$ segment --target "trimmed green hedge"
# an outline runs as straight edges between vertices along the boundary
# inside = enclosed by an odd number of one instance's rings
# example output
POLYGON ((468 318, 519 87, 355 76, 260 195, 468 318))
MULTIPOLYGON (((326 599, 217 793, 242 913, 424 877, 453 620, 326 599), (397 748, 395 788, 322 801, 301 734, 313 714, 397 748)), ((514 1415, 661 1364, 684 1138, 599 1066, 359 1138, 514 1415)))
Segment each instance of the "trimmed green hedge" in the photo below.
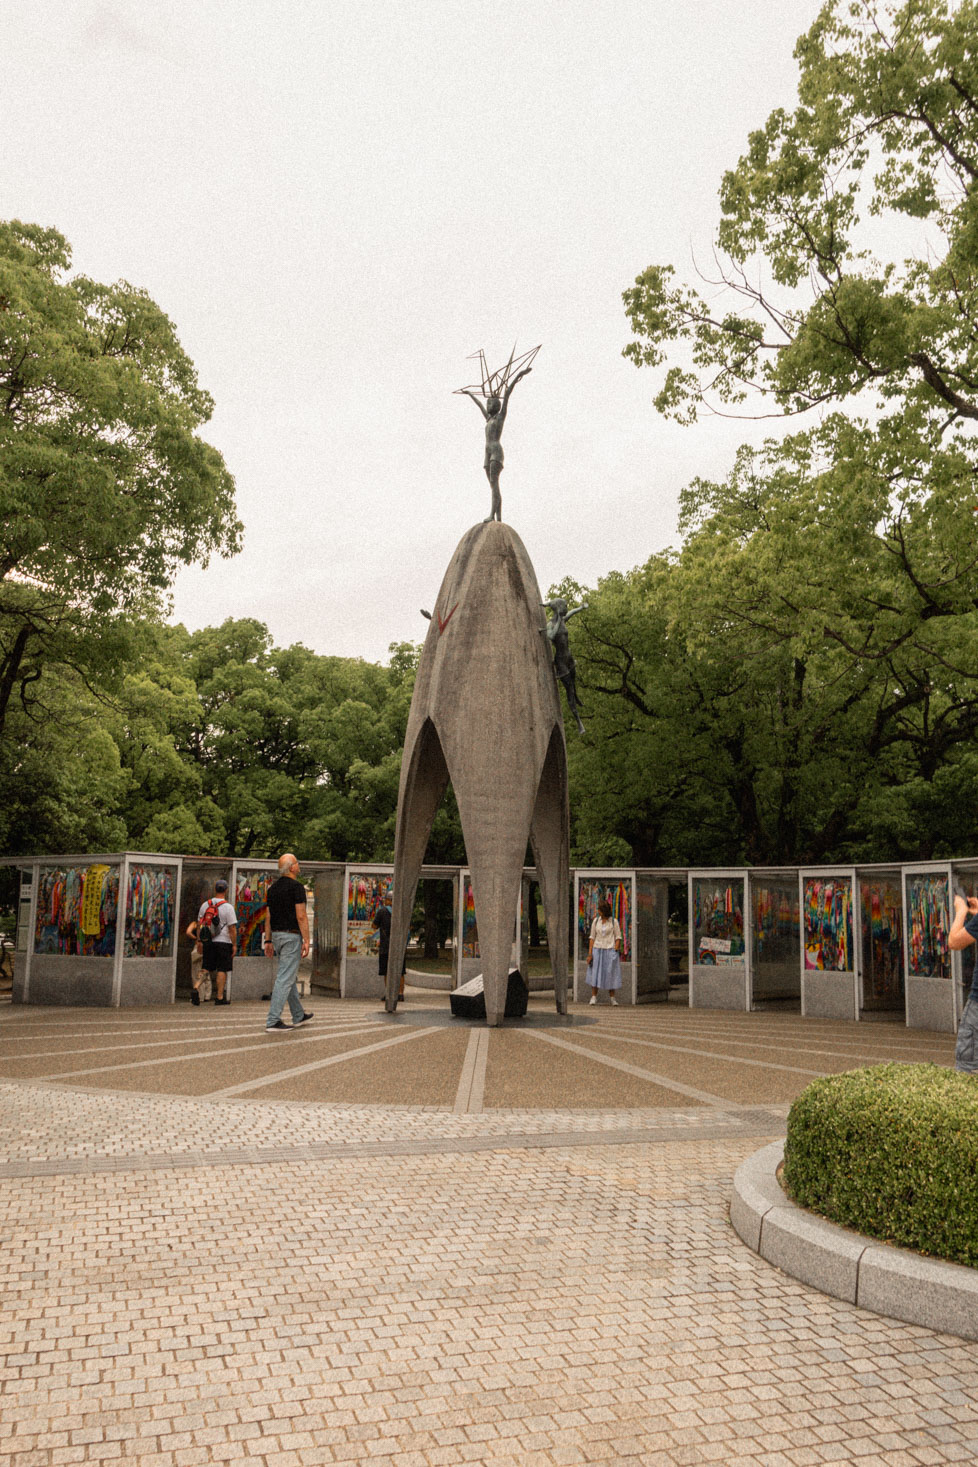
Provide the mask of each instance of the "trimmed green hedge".
POLYGON ((795 1100, 789 1112, 782 1181, 789 1195, 795 1202, 847 1227, 897 1245, 972 1266, 978 1266, 978 1079, 929 1064, 887 1064, 817 1079, 795 1100))

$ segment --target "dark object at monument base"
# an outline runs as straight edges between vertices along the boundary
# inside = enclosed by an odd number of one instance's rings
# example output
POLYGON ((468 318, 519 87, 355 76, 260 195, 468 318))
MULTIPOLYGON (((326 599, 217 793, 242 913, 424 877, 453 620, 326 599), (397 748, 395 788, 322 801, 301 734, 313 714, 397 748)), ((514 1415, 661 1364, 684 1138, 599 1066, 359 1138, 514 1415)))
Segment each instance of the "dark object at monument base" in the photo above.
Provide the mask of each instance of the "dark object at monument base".
MULTIPOLYGON (((486 1010, 482 974, 450 993, 451 1009, 453 1016, 473 1020, 486 1020, 486 1010)), ((518 969, 513 968, 509 972, 504 1013, 505 1018, 521 1018, 526 1016, 529 990, 518 969)))

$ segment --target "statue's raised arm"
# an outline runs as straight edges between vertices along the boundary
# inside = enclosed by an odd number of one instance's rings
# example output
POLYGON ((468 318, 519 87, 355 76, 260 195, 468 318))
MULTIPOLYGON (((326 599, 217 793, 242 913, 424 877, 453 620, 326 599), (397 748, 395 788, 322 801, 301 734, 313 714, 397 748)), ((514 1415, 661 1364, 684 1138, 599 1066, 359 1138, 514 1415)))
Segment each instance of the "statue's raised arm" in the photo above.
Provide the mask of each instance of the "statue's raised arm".
POLYGON ((459 389, 460 393, 469 397, 475 404, 484 418, 488 417, 487 411, 477 394, 472 390, 467 388, 459 389))

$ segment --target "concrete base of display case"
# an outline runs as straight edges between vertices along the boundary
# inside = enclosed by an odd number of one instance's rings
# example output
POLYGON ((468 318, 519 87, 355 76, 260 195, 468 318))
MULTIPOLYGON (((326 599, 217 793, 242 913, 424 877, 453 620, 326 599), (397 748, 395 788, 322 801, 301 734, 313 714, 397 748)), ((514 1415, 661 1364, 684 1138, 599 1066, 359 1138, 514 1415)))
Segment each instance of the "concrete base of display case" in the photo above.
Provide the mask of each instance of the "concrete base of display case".
POLYGON ((806 1016, 853 1021, 858 1018, 856 1003, 854 976, 852 972, 837 973, 821 971, 806 971, 803 980, 803 1012, 806 1016))
POLYGON ((692 968, 689 995, 690 1007, 746 1011, 748 1004, 745 969, 743 965, 724 967, 696 963, 692 968))
POLYGON ((954 986, 951 978, 911 976, 906 981, 906 1027, 954 1033, 956 1029, 954 1009, 954 986))
POLYGON ((72 956, 34 953, 32 957, 29 990, 26 994, 22 966, 19 986, 16 973, 12 1001, 43 1005, 58 1005, 102 1007, 112 1005, 115 960, 113 956, 80 958, 72 956))

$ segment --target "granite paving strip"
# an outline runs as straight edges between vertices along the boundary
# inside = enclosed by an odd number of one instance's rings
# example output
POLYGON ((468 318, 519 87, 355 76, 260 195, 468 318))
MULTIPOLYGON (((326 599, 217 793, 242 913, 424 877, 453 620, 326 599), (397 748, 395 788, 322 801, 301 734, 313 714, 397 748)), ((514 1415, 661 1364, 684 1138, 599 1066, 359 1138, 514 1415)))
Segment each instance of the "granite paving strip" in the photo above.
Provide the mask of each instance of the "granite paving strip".
MULTIPOLYGON (((245 1094, 266 1086, 281 1083, 291 1078, 362 1058, 377 1051, 422 1038, 427 1038, 438 1033, 435 1029, 419 1028, 400 1033, 372 1044, 352 1048, 338 1055, 334 1055, 299 1066, 289 1066, 276 1070, 273 1074, 249 1080, 208 1093, 204 1098, 214 1100, 245 1094)), ((294 1043, 299 1041, 300 1035, 293 1041, 279 1040, 274 1036, 269 1038, 268 1043, 294 1043)))
MULTIPOLYGON (((226 1037, 215 1036, 211 1042, 217 1047, 192 1057, 194 1063, 210 1062, 225 1055, 236 1057, 248 1052, 271 1053, 271 1047, 287 1045, 290 1051, 297 1045, 329 1041, 336 1036, 328 1029, 302 1026, 301 1032, 289 1035, 271 1035, 263 1033, 258 1041, 227 1047, 226 1037)), ((189 1065, 188 1055, 184 1053, 171 1056, 160 1056, 126 1062, 55 1072, 28 1077, 42 1080, 65 1080, 171 1065, 189 1065)), ((359 1033, 374 1032, 373 1026, 364 1026, 359 1033)))
MULTIPOLYGON (((188 1046, 226 1044, 231 1040, 240 1040, 242 1045, 254 1038, 255 1028, 254 1023, 248 1023, 247 1028, 236 1034, 214 1035, 191 1037, 181 1036, 160 1040, 90 1045, 83 1048, 66 1048, 62 1046, 53 1050, 31 1051, 0 1057, 0 1068, 17 1064, 34 1064, 40 1059, 81 1054, 131 1052, 149 1049, 180 1048, 181 1052, 177 1058, 189 1059, 188 1046)), ((318 1027, 314 1032, 303 1029, 303 1038, 329 1038, 375 1031, 376 1024, 359 1023, 346 1026, 318 1027)), ((128 1064, 121 1064, 111 1068, 128 1068, 128 1064)), ((95 1071, 79 1071, 78 1073, 95 1073, 95 1071)), ((164 1060, 166 1056, 158 1056, 157 1060, 164 1060)), ((22 1041, 21 1050, 25 1048, 22 1041)))
MULTIPOLYGON (((392 1048, 373 1048, 350 1054, 349 1061, 326 1069, 318 1069, 268 1082, 258 1094, 262 1098, 322 1104, 377 1107, 450 1112, 455 1100, 468 1037, 466 1032, 425 1026, 425 1044, 405 1044, 392 1048)), ((394 1029, 394 1033, 419 1032, 394 1029)))
POLYGON ((528 1030, 524 1033, 529 1037, 585 1056, 590 1060, 643 1080, 648 1081, 665 1090, 679 1094, 707 1105, 723 1106, 726 1102, 721 1096, 692 1087, 621 1060, 616 1059, 587 1046, 585 1042, 570 1041, 549 1033, 528 1030))
MULTIPOLYGON (((755 1034, 769 1041, 782 1032, 819 1039, 831 1038, 834 1043, 860 1045, 865 1042, 943 1043, 948 1036, 938 1031, 907 1029, 901 1015, 897 1020, 882 1022, 864 1017, 857 1022, 807 1016, 803 1018, 798 1010, 788 1013, 774 1013, 761 1009, 748 1011, 690 1008, 685 1004, 671 1002, 666 1004, 620 1005, 616 1008, 600 1002, 596 1007, 597 1015, 611 1024, 627 1022, 632 1015, 665 1028, 697 1029, 704 1033, 719 1034, 755 1034)), ((574 1011, 587 1012, 590 1005, 582 1001, 570 1006, 574 1011)))
MULTIPOLYGON (((863 1063, 875 1062, 869 1057, 877 1052, 881 1059, 892 1058, 898 1062, 907 1053, 917 1060, 924 1058, 946 1059, 949 1054, 953 1059, 954 1035, 931 1036, 927 1034, 907 1040, 907 1044, 835 1043, 830 1047, 797 1035, 791 1037, 791 1053, 807 1058, 820 1056, 850 1062, 855 1056, 863 1063)), ((785 1053, 785 1041, 766 1043, 753 1036, 741 1038, 725 1030, 699 1031, 691 1028, 678 1033, 672 1026, 662 1026, 659 1036, 664 1043, 680 1038, 711 1053, 721 1046, 732 1053, 735 1048, 747 1048, 753 1053, 785 1053)), ((630 1037, 636 1033, 637 1024, 617 1025, 606 1023, 601 1025, 601 1033, 610 1037, 630 1037)), ((659 1042, 653 1025, 640 1026, 647 1042, 659 1042)))
MULTIPOLYGON (((637 1049, 648 1048, 693 1056, 700 1060, 707 1059, 713 1061, 720 1058, 742 1065, 800 1075, 810 1078, 823 1075, 826 1070, 797 1067, 768 1060, 760 1060, 733 1054, 718 1052, 715 1046, 709 1049, 699 1049, 686 1045, 680 1045, 657 1039, 642 1038, 632 1034, 611 1033, 604 1029, 588 1035, 584 1043, 624 1043, 637 1049)), ((575 1036, 575 1042, 582 1043, 582 1039, 575 1036)))
POLYGON ((484 1029, 473 1029, 470 1034, 453 1108, 455 1113, 481 1113, 483 1107, 486 1067, 488 1052, 488 1031, 484 1029))

